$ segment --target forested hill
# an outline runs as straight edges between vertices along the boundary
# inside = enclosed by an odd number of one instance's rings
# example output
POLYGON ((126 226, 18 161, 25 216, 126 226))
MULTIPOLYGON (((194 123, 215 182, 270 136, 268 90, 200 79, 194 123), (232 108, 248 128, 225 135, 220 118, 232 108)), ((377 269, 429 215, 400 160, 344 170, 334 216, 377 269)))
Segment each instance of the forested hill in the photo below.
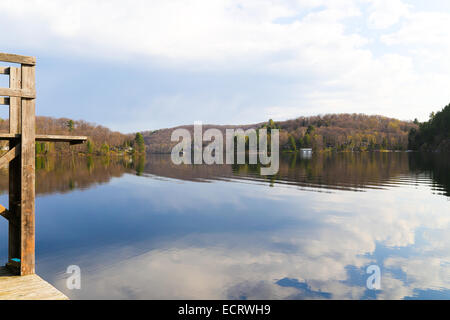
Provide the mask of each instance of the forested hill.
MULTIPOLYGON (((280 129, 280 145, 283 151, 294 151, 300 148, 312 148, 317 151, 324 150, 347 151, 382 150, 406 150, 408 146, 408 133, 412 131, 417 132, 418 124, 380 116, 372 116, 360 114, 328 114, 317 116, 296 118, 291 120, 275 122, 270 120, 266 123, 261 123, 242 125, 203 125, 203 132, 209 128, 216 128, 222 131, 225 136, 225 129, 248 129, 275 128, 280 129)), ((88 143, 67 148, 67 144, 42 142, 36 144, 36 153, 41 154, 57 152, 61 153, 74 151, 95 154, 144 152, 144 142, 149 153, 170 153, 173 147, 177 142, 170 141, 172 131, 177 128, 170 128, 133 134, 123 134, 119 132, 112 131, 106 127, 81 120, 73 120, 66 118, 55 118, 38 116, 36 118, 37 134, 85 135, 89 137, 88 143)), ((8 119, 0 120, 0 132, 8 132, 8 119)), ((193 125, 177 127, 188 129, 193 135, 193 125)), ((437 122, 441 117, 440 112, 436 116, 437 122)), ((424 133, 422 137, 428 137, 428 133, 424 133)), ((421 130, 426 130, 424 124, 421 130)))
MULTIPOLYGON (((228 128, 239 128, 246 129, 250 128, 259 129, 264 127, 280 129, 280 147, 286 151, 294 151, 300 148, 312 148, 317 151, 324 150, 348 151, 381 150, 406 150, 408 146, 408 134, 411 129, 417 129, 417 124, 409 121, 403 121, 382 116, 358 114, 328 114, 309 117, 301 117, 291 120, 275 122, 270 120, 266 123, 261 123, 239 126, 235 125, 225 126, 204 125, 203 130, 213 127, 220 129, 223 133, 228 128)), ((153 131, 142 132, 144 137, 148 150, 155 153, 168 153, 176 143, 170 141, 171 132, 177 128, 170 128, 153 131)), ((193 125, 178 127, 188 129, 192 135, 193 125)))
POLYGON ((423 151, 450 152, 450 104, 437 113, 431 113, 429 121, 419 124, 419 128, 412 128, 409 135, 409 146, 411 149, 423 151))

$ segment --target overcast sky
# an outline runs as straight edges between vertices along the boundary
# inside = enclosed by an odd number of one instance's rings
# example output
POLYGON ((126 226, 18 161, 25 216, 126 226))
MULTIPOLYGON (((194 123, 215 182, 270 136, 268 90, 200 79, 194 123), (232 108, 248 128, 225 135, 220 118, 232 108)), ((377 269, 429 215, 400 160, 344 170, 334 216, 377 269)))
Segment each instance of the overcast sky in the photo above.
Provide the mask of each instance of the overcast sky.
POLYGON ((254 0, 165 0, 159 1, 67 0, 0 0, 0 51, 37 56, 37 114, 86 120, 126 132, 156 129, 195 122, 226 124, 241 124, 265 121, 270 118, 281 120, 306 115, 349 112, 385 115, 405 119, 426 120, 430 112, 440 109, 450 102, 450 1, 362 0, 296 0, 276 1, 254 0))

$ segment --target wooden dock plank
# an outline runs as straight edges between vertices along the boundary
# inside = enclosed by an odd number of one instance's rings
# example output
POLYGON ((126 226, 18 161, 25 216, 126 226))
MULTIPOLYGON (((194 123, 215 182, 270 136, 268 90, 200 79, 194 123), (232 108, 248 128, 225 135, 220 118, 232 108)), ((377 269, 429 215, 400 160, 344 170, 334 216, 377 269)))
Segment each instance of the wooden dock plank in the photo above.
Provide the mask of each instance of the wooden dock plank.
POLYGON ((0 300, 68 300, 68 297, 55 288, 36 274, 23 276, 14 276, 4 267, 0 267, 0 300))

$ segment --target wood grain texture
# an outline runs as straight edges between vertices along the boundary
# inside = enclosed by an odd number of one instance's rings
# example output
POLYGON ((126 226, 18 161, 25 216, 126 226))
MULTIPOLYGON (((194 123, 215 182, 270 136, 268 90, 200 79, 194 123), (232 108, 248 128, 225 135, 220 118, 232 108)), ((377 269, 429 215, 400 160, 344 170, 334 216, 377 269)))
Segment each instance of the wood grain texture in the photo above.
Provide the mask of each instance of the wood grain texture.
POLYGON ((0 88, 0 96, 19 97, 33 99, 36 97, 36 94, 34 90, 15 89, 7 88, 0 88))
POLYGON ((87 136, 79 136, 59 135, 36 135, 36 141, 58 142, 72 142, 70 143, 79 142, 81 143, 87 140, 87 136))
POLYGON ((34 66, 36 63, 36 58, 31 56, 25 56, 21 55, 4 53, 0 53, 0 61, 6 62, 17 63, 21 64, 34 66))
POLYGON ((10 140, 20 139, 20 134, 6 133, 0 133, 0 140, 5 140, 12 141, 10 140))
POLYGON ((24 276, 21 277, 12 275, 6 268, 0 266, 0 300, 68 300, 68 297, 55 288, 36 274, 24 276))
MULTIPOLYGON (((20 133, 21 123, 21 98, 17 97, 10 97, 9 119, 10 129, 10 133, 15 134, 20 133)), ((10 82, 9 84, 11 89, 17 89, 22 87, 22 83, 21 79, 22 77, 20 68, 15 68, 11 67, 10 70, 10 82)))
MULTIPOLYGON (((21 140, 21 258, 20 275, 29 275, 35 273, 35 126, 35 99, 22 99, 22 112, 21 117, 22 121, 21 140)), ((34 90, 35 86, 35 67, 22 65, 22 88, 26 90, 34 90)))
POLYGON ((20 155, 20 146, 15 146, 7 152, 7 153, 0 157, 0 168, 1 168, 7 165, 15 158, 20 155))

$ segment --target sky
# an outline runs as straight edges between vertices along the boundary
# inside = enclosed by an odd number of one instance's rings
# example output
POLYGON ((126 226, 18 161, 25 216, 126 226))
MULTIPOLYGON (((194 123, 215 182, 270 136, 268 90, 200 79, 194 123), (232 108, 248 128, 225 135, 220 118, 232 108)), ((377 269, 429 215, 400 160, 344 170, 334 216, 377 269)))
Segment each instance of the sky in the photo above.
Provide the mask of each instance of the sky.
POLYGON ((441 109, 450 102, 450 2, 443 0, 335 0, 331 1, 313 0, 155 0, 151 1, 85 0, 0 0, 0 52, 37 56, 37 115, 87 120, 124 132, 160 129, 198 121, 217 124, 243 124, 329 113, 355 113, 378 114, 406 120, 427 120, 430 113, 441 109))

